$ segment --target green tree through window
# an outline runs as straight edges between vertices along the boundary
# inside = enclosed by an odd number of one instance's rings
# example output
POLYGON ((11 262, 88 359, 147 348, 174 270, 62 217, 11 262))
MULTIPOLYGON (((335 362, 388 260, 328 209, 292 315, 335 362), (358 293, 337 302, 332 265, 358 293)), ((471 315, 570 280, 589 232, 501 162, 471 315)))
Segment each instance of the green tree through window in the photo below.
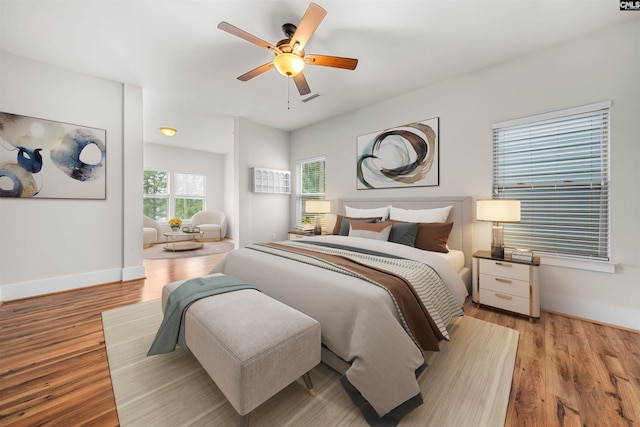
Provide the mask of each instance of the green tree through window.
POLYGON ((301 224, 305 215, 314 219, 316 214, 308 214, 305 210, 305 202, 308 200, 325 200, 325 194, 326 162, 324 158, 317 158, 313 159, 305 160, 297 162, 297 168, 298 185, 296 197, 296 224, 301 224))
POLYGON ((144 193, 143 204, 143 214, 156 220, 164 221, 168 220, 169 175, 166 171, 145 170, 144 173, 143 189, 144 193))
POLYGON ((173 172, 173 178, 170 183, 170 171, 145 170, 143 177, 143 214, 159 221, 167 221, 172 217, 178 217, 184 220, 189 220, 197 212, 206 209, 206 175, 173 172))

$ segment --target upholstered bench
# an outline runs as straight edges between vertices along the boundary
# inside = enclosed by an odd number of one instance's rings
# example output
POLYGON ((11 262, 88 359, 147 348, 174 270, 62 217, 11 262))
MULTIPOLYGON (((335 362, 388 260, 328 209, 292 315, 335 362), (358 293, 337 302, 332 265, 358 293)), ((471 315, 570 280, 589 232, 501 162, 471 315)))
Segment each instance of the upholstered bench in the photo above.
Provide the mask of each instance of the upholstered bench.
MULTIPOLYGON (((321 346, 320 339, 320 324, 310 317, 256 290, 246 289, 212 296, 196 301, 188 308, 185 318, 185 339, 187 346, 241 417, 240 426, 248 426, 250 412, 298 378, 302 376, 310 394, 314 395, 310 377, 308 372, 320 362, 321 346)), ((175 282, 165 286, 163 290, 163 308, 166 303, 168 296, 181 282, 175 282)))

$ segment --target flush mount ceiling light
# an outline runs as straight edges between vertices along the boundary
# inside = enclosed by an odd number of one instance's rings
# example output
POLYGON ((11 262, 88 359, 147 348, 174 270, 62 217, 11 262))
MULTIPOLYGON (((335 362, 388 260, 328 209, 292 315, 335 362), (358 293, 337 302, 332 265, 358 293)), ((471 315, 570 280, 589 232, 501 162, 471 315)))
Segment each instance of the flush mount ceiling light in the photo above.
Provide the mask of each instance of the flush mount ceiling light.
POLYGON ((173 136, 177 133, 177 129, 169 127, 161 127, 160 130, 162 134, 168 137, 172 137, 173 136))

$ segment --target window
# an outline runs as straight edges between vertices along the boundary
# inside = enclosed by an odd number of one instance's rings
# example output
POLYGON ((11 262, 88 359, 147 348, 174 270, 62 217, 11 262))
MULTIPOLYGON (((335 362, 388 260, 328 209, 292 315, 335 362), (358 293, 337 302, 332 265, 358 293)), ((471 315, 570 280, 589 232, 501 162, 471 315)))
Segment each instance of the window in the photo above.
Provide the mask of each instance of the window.
POLYGON ((144 179, 143 214, 159 221, 168 221, 169 218, 178 217, 184 220, 188 220, 197 212, 205 209, 206 205, 206 179, 205 175, 173 172, 173 181, 170 182, 170 171, 144 170, 144 179))
POLYGON ((493 127, 493 198, 517 199, 521 201, 521 222, 512 224, 505 224, 505 246, 530 248, 537 252, 606 261, 609 257, 609 119, 610 101, 496 124, 493 127))
POLYGON ((183 219, 190 219, 196 213, 204 209, 205 195, 205 176, 201 175, 181 173, 174 173, 174 188, 175 204, 174 215, 183 219))
POLYGON ((144 194, 143 199, 143 214, 155 220, 166 221, 169 219, 169 173, 165 171, 144 170, 144 175, 143 190, 144 194))
POLYGON ((296 224, 301 224, 304 217, 307 216, 315 219, 316 214, 307 214, 305 210, 305 202, 308 200, 325 200, 325 158, 316 158, 297 162, 296 171, 298 182, 296 194, 296 224))

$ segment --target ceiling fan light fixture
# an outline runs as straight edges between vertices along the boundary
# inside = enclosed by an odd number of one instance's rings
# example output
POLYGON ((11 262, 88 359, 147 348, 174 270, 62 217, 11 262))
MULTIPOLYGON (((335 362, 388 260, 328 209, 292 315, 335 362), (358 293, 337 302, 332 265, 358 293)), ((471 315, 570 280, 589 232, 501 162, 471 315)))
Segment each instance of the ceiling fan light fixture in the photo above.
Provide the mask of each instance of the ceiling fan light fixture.
POLYGON ((295 77, 303 71, 305 64, 305 62, 303 58, 299 56, 292 53, 282 53, 277 55, 274 59, 274 64, 279 73, 287 77, 295 77))
POLYGON ((177 132, 177 129, 169 127, 161 127, 160 129, 161 133, 165 136, 170 137, 174 136, 177 132))

